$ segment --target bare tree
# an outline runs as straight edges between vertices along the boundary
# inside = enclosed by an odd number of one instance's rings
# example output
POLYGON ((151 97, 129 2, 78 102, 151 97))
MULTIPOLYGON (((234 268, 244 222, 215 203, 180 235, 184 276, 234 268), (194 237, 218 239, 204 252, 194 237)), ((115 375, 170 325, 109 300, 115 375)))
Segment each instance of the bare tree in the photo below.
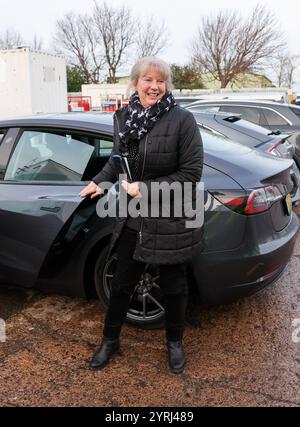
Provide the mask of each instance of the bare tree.
POLYGON ((276 82, 278 86, 286 86, 291 88, 294 82, 294 78, 295 72, 298 66, 299 60, 299 56, 294 56, 284 52, 275 57, 274 62, 271 68, 275 74, 276 78, 276 82))
POLYGON ((275 59, 275 63, 273 68, 274 68, 275 73, 277 82, 277 85, 280 87, 284 85, 285 83, 286 70, 287 60, 287 56, 283 54, 279 54, 275 59))
POLYGON ((240 74, 249 71, 258 71, 266 59, 272 57, 283 48, 284 44, 283 35, 279 30, 275 16, 263 6, 257 5, 252 12, 250 17, 243 21, 237 11, 230 13, 220 11, 215 17, 203 17, 202 24, 198 29, 198 34, 192 41, 193 63, 196 63, 200 69, 213 75, 215 79, 220 81, 222 89, 224 88, 240 74))
POLYGON ((153 17, 148 20, 149 21, 142 23, 141 21, 138 25, 136 40, 137 54, 137 58, 140 58, 148 56, 153 56, 157 55, 163 51, 167 44, 168 38, 166 31, 166 26, 164 22, 160 24, 155 21, 153 17))
POLYGON ((298 56, 291 56, 288 61, 287 66, 286 79, 286 83, 287 87, 291 88, 293 86, 294 82, 295 73, 299 65, 299 61, 300 57, 298 56))
POLYGON ((35 51, 41 51, 43 48, 43 40, 40 38, 35 34, 33 39, 30 45, 31 49, 35 51))
POLYGON ((124 6, 118 9, 116 9, 110 6, 105 2, 98 4, 95 1, 95 5, 93 17, 101 39, 104 48, 107 67, 108 67, 109 81, 111 83, 116 83, 116 72, 126 61, 126 54, 130 46, 134 43, 133 19, 130 9, 124 6))
POLYGON ((61 19, 57 21, 56 28, 56 34, 54 40, 57 52, 65 54, 70 66, 79 69, 82 73, 86 83, 99 83, 99 75, 105 63, 100 43, 96 33, 96 29, 92 18, 86 15, 76 15, 72 12, 67 14, 61 19))
POLYGON ((0 34, 0 49, 6 50, 11 49, 24 45, 24 41, 22 37, 19 33, 14 30, 10 29, 7 29, 3 35, 0 34))

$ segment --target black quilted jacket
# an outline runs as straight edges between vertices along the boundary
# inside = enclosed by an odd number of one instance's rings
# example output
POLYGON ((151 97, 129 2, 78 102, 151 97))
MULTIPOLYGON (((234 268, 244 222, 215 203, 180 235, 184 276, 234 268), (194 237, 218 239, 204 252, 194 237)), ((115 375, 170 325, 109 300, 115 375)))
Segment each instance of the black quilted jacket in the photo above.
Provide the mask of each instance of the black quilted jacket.
MULTIPOLYGON (((138 169, 139 181, 145 183, 149 189, 151 182, 181 182, 191 182, 195 184, 200 181, 203 167, 203 149, 202 140, 197 125, 193 116, 188 110, 175 106, 158 121, 150 132, 140 143, 140 163, 138 169)), ((190 261, 195 250, 202 247, 203 228, 185 228, 186 217, 174 217, 168 218, 159 217, 155 218, 146 217, 142 219, 141 226, 133 259, 146 263, 169 264, 176 264, 190 261)), ((123 126, 126 116, 126 107, 116 112, 114 119, 114 145, 113 154, 119 153, 119 143, 118 132, 123 126)), ((111 158, 98 175, 93 178, 94 182, 101 185, 101 182, 116 182, 116 177, 111 158)), ((113 249, 118 238, 126 222, 127 218, 117 218, 111 242, 110 253, 113 249)))

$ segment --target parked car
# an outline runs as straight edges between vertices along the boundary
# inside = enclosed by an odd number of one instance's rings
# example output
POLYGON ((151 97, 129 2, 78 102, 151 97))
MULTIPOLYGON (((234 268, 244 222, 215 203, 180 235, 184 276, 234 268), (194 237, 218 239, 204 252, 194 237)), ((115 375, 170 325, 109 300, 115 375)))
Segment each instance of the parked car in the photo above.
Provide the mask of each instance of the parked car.
MULTIPOLYGON (((223 113, 224 112, 218 113, 211 111, 205 111, 203 112, 194 112, 194 115, 199 126, 210 131, 224 136, 249 147, 257 149, 270 154, 285 158, 293 158, 295 151, 294 145, 289 142, 289 135, 273 132, 241 118, 241 114, 223 113)), ((299 201, 300 195, 299 185, 300 181, 300 172, 296 165, 295 161, 291 172, 294 183, 294 187, 292 191, 293 202, 296 203, 299 201)))
POLYGON ((227 112, 241 114, 243 119, 264 127, 274 132, 279 131, 293 136, 289 139, 295 146, 295 153, 294 158, 299 170, 300 168, 300 107, 292 104, 280 103, 272 102, 252 101, 216 100, 209 100, 204 101, 198 101, 185 107, 193 111, 205 111, 208 109, 218 112, 227 112))
POLYGON ((199 97, 201 100, 205 100, 209 101, 213 99, 214 100, 222 101, 223 100, 246 101, 259 101, 272 102, 289 103, 291 98, 287 90, 274 90, 274 88, 267 88, 264 90, 257 90, 255 89, 246 91, 244 90, 227 90, 214 93, 211 90, 206 93, 202 92, 199 97))
MULTIPOLYGON (((112 150, 113 129, 112 115, 103 113, 67 113, 4 121, 0 122, 0 131, 2 138, 0 145, 0 277, 2 282, 83 297, 99 296, 102 301, 107 304, 116 263, 115 254, 106 260, 109 241, 114 225, 114 218, 101 218, 96 214, 96 200, 80 199, 79 193, 85 185, 105 164, 112 150)), ((204 236, 205 248, 201 253, 195 253, 193 261, 189 267, 190 284, 199 294, 202 301, 209 303, 225 303, 253 293, 274 282, 282 274, 290 259, 299 225, 297 217, 292 210, 290 194, 293 187, 290 172, 292 161, 271 156, 226 139, 226 143, 219 142, 223 137, 201 130, 204 143, 205 157, 203 173, 205 212, 204 236)), ((152 325, 162 321, 164 314, 159 286, 159 272, 155 266, 147 265, 145 271, 136 287, 126 319, 136 325, 152 325)), ((103 197, 109 198, 115 187, 103 197)), ((152 150, 149 138, 148 156, 152 150)))
POLYGON ((186 107, 185 106, 202 99, 203 98, 198 97, 188 96, 175 96, 176 104, 182 107, 186 107))

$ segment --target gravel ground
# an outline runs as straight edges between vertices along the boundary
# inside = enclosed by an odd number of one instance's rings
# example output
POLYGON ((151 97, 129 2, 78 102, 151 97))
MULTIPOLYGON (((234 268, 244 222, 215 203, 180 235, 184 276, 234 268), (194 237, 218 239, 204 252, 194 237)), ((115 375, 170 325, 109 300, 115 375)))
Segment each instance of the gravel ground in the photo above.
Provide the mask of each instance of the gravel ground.
POLYGON ((97 302, 0 287, 0 317, 6 321, 6 341, 0 344, 0 406, 93 406, 112 407, 157 406, 161 407, 244 406, 300 406, 300 343, 293 342, 292 336, 300 337, 292 323, 294 319, 300 319, 300 288, 299 284, 300 262, 300 238, 298 237, 291 262, 284 274, 276 284, 256 295, 233 304, 212 309, 203 308, 192 302, 189 305, 185 337, 185 346, 188 362, 185 373, 176 376, 168 371, 163 330, 140 330, 126 325, 122 332, 122 356, 116 356, 103 371, 94 372, 89 369, 88 362, 99 341, 104 319, 104 308, 97 302))

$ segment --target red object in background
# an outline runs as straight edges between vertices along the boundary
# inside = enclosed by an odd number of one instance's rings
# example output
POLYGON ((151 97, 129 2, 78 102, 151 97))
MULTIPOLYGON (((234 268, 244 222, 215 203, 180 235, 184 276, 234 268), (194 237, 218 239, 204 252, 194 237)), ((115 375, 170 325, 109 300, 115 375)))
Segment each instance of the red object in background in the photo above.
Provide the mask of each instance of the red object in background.
POLYGON ((116 99, 110 99, 103 101, 101 105, 101 109, 102 111, 111 112, 115 112, 119 107, 119 101, 116 99))
POLYGON ((91 97, 89 96, 68 96, 68 111, 90 111, 91 109, 91 97))
POLYGON ((90 106, 88 102, 84 101, 79 101, 78 103, 78 107, 82 107, 84 111, 90 111, 90 106))

